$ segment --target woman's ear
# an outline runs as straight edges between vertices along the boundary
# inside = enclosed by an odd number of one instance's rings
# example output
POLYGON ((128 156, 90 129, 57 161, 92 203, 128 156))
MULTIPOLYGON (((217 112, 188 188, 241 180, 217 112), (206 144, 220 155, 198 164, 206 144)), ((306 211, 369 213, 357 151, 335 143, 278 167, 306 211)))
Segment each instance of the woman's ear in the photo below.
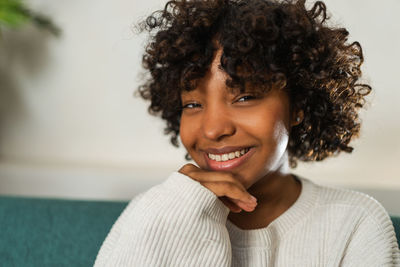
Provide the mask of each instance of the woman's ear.
POLYGON ((299 109, 301 110, 295 110, 297 111, 293 112, 291 120, 291 126, 295 126, 300 124, 303 120, 304 118, 304 114, 303 110, 299 109))

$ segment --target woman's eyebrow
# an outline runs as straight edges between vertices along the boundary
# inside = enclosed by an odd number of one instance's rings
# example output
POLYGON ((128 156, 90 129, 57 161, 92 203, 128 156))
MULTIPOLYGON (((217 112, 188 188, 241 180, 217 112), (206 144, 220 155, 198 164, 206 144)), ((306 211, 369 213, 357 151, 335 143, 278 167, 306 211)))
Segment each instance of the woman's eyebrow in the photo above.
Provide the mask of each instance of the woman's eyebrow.
POLYGON ((194 89, 190 91, 184 90, 181 91, 181 96, 189 96, 187 97, 194 96, 200 94, 200 93, 198 89, 194 89))

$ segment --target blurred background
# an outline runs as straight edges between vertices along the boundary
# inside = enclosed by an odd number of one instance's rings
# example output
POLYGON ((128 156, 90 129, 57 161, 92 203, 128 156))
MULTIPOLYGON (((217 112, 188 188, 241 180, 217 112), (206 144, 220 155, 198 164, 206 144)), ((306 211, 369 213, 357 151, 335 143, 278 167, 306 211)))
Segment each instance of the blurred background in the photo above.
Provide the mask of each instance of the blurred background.
MULTIPOLYGON (((133 25, 155 10, 163 8, 167 1, 153 0, 142 1, 136 0, 68 0, 26 0, 25 4, 32 10, 48 17, 62 31, 59 37, 31 22, 16 28, 1 26, 0 45, 0 195, 9 195, 79 199, 130 200, 137 194, 164 180, 170 172, 177 170, 185 163, 183 145, 178 149, 170 145, 169 136, 163 135, 164 121, 147 113, 148 103, 132 95, 140 82, 141 56, 146 39, 146 35, 136 35, 133 25)), ((369 194, 381 202, 390 214, 400 215, 400 140, 400 106, 397 102, 400 96, 397 86, 400 39, 400 1, 388 0, 381 2, 370 0, 325 0, 333 25, 346 27, 350 33, 350 41, 359 41, 363 47, 365 62, 363 67, 364 81, 372 85, 373 91, 367 98, 369 102, 361 112, 362 126, 360 138, 353 141, 354 152, 350 154, 343 153, 337 157, 314 163, 302 163, 292 172, 321 184, 358 190, 369 194)))

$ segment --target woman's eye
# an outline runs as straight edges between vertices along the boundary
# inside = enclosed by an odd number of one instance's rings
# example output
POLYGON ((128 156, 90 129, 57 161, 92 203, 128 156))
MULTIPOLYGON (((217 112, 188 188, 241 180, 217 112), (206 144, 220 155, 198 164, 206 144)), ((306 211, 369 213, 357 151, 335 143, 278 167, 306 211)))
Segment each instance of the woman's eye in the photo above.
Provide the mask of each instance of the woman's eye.
POLYGON ((256 99, 256 96, 250 95, 246 95, 241 97, 236 101, 241 102, 245 102, 243 101, 239 101, 242 99, 248 100, 252 99, 256 99))
POLYGON ((201 105, 197 104, 198 103, 190 103, 185 105, 181 108, 184 109, 188 108, 191 109, 201 105))

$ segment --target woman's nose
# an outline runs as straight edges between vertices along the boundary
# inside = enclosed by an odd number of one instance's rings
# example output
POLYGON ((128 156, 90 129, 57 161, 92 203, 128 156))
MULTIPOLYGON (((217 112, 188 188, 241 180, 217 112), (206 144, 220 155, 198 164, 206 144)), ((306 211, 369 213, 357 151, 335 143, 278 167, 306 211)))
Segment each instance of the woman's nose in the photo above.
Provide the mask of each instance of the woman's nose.
POLYGON ((202 127, 203 135, 208 139, 218 141, 225 136, 230 136, 234 134, 236 130, 232 116, 227 112, 221 109, 213 109, 209 108, 204 110, 202 123, 202 127))

